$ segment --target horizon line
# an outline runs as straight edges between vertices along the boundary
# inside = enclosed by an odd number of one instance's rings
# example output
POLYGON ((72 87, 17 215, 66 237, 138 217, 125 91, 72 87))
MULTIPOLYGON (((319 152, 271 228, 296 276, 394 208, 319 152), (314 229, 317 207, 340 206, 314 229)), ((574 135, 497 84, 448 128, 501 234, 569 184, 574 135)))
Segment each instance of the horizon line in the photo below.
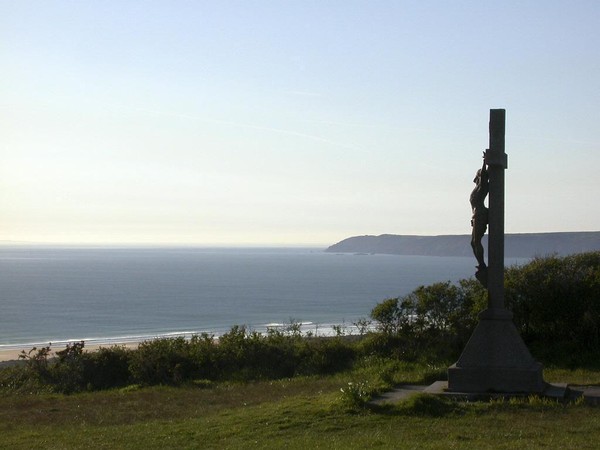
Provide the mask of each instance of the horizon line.
MULTIPOLYGON (((191 241, 187 242, 167 241, 147 242, 149 241, 50 241, 20 240, 0 239, 0 247, 16 246, 79 247, 175 247, 212 248, 326 248, 348 239, 359 237, 403 236, 418 237, 463 236, 469 236, 471 233, 434 233, 426 234, 404 233, 382 233, 380 234, 356 234, 342 238, 332 243, 316 242, 288 242, 284 243, 278 242, 203 242, 191 241)), ((598 233, 600 230, 579 230, 577 231, 553 231, 523 232, 506 232, 505 235, 535 234, 578 233, 598 233)))

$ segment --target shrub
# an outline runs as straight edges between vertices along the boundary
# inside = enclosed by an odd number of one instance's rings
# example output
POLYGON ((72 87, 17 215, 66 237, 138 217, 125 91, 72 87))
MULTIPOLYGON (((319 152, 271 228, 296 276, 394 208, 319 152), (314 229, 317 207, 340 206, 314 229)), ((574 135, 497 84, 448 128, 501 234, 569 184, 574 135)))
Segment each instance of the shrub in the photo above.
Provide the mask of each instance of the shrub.
POLYGON ((177 384, 187 379, 192 379, 197 371, 197 363, 192 356, 190 349, 190 343, 182 337, 170 338, 157 339, 141 343, 136 351, 132 353, 130 363, 130 371, 134 382, 145 384, 177 384))
POLYGON ((403 316, 403 312, 399 305, 399 298, 389 298, 378 304, 371 310, 370 317, 377 322, 377 329, 382 332, 388 334, 393 334, 399 331, 401 327, 401 321, 403 316))
POLYGON ((371 317, 378 322, 378 330, 389 337, 379 337, 368 339, 365 345, 364 351, 391 354, 408 359, 414 359, 424 352, 433 353, 442 358, 449 358, 461 351, 477 323, 477 314, 486 302, 487 294, 478 282, 473 280, 461 280, 457 286, 447 282, 418 287, 411 293, 401 298, 388 299, 372 308, 371 317), (394 349, 394 345, 402 346, 394 349), (394 340, 388 336, 395 336, 394 340))
POLYGON ((410 343, 406 338, 397 334, 381 333, 371 333, 365 336, 357 345, 357 349, 360 355, 364 357, 376 356, 379 357, 391 357, 395 359, 401 359, 412 360, 417 357, 412 350, 410 343))
POLYGON ((360 382, 348 382, 347 386, 340 389, 341 394, 340 399, 343 405, 351 409, 356 409, 363 408, 371 398, 371 395, 368 387, 368 381, 364 381, 360 382))
POLYGON ((97 390, 128 385, 131 377, 129 369, 130 359, 132 351, 124 347, 117 346, 113 346, 108 348, 101 348, 96 351, 86 355, 84 370, 84 377, 87 388, 97 390))
POLYGON ((349 342, 339 337, 329 338, 323 337, 310 339, 299 343, 301 345, 299 367, 297 373, 305 375, 330 374, 351 368, 357 354, 356 347, 349 342))
POLYGON ((534 259, 529 263, 521 267, 509 267, 506 272, 506 304, 513 311, 515 323, 525 338, 530 342, 543 342, 547 349, 562 348, 566 352, 589 351, 600 351, 600 251, 561 257, 553 256, 534 259))
POLYGON ((294 332, 286 334, 276 330, 270 330, 266 336, 256 332, 246 333, 244 327, 234 327, 231 331, 219 339, 219 352, 220 374, 223 379, 251 380, 256 379, 271 379, 295 376, 298 360, 298 353, 297 349, 298 343, 302 341, 301 337, 294 332))
POLYGON ((218 354, 218 350, 214 336, 206 333, 203 333, 199 335, 193 335, 190 339, 189 343, 190 351, 190 357, 196 362, 196 372, 194 373, 194 377, 200 379, 209 379, 214 380, 218 378, 218 369, 217 364, 218 354))
POLYGON ((86 385, 85 374, 85 359, 87 355, 84 355, 83 350, 85 345, 84 341, 67 344, 64 350, 56 352, 57 360, 49 366, 49 371, 55 391, 63 393, 70 393, 79 391, 86 385))
POLYGON ((360 318, 355 322, 351 323, 356 327, 359 335, 362 336, 366 335, 369 331, 371 327, 372 323, 372 321, 366 318, 360 318))
POLYGON ((22 378, 33 382, 35 381, 43 383, 50 381, 50 377, 48 360, 50 352, 50 344, 47 346, 39 349, 34 347, 27 353, 23 350, 19 356, 19 360, 24 360, 26 364, 24 369, 22 378))

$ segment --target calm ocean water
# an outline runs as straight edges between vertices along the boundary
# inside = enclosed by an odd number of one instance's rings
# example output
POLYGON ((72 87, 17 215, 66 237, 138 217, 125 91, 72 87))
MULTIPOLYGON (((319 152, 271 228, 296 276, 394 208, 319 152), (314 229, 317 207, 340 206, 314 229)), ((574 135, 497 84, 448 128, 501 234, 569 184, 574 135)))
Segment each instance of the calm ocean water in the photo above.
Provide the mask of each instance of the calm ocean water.
POLYGON ((162 335, 205 332, 221 335, 237 323, 261 331, 269 324, 289 323, 291 319, 303 322, 305 330, 324 333, 334 324, 350 324, 359 318, 368 316, 372 307, 385 298, 407 294, 420 285, 473 276, 475 262, 474 258, 335 254, 324 253, 321 249, 221 249, 186 248, 64 248, 0 247, 0 349, 23 345, 84 339, 89 343, 102 343, 144 339, 162 335))

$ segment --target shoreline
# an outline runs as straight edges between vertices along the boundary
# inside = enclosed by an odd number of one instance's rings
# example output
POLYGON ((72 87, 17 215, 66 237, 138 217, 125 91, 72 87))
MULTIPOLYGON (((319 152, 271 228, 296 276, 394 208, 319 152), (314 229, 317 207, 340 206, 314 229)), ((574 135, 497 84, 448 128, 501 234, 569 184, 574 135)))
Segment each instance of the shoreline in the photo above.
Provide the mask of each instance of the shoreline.
MULTIPOLYGON (((92 352, 102 348, 107 348, 118 346, 130 349, 136 349, 141 343, 158 339, 165 339, 181 337, 188 339, 195 335, 199 335, 203 332, 185 331, 187 332, 173 332, 161 334, 110 338, 101 338, 62 340, 51 342, 50 358, 54 356, 56 351, 61 351, 65 349, 67 344, 84 341, 84 352, 92 352)), ((347 336, 360 333, 358 327, 354 324, 316 324, 312 322, 297 322, 298 330, 303 336, 328 337, 337 335, 336 329, 338 325, 343 334, 347 336)), ((29 343, 0 345, 0 367, 6 366, 6 362, 18 362, 21 351, 29 352, 33 347, 42 348, 49 345, 48 341, 43 343, 29 343)), ((247 331, 256 331, 267 334, 269 330, 287 331, 291 324, 281 323, 270 323, 256 329, 247 327, 247 331)), ((223 333, 206 333, 218 340, 223 333)))
MULTIPOLYGON (((15 348, 7 349, 0 349, 0 363, 15 363, 19 361, 19 356, 22 351, 28 352, 33 347, 29 346, 24 346, 21 348, 16 348, 16 345, 15 348)), ((134 349, 138 347, 141 342, 133 342, 117 342, 106 344, 85 344, 84 348, 84 352, 93 352, 98 350, 101 348, 107 348, 115 346, 121 346, 130 349, 134 349)), ((65 346, 60 346, 55 349, 51 347, 50 357, 54 357, 56 351, 64 350, 65 346)), ((39 345, 39 349, 45 346, 43 345, 39 345)), ((0 367, 7 365, 5 364, 0 364, 0 367)))
MULTIPOLYGON (((121 346, 131 349, 137 348, 141 343, 158 339, 165 339, 182 337, 188 339, 195 335, 207 334, 215 339, 231 330, 230 328, 226 330, 198 331, 181 331, 114 337, 99 337, 75 339, 62 339, 53 341, 35 342, 16 344, 6 344, 0 345, 0 362, 13 361, 17 360, 22 351, 29 352, 33 347, 42 348, 50 344, 51 350, 50 355, 54 356, 55 352, 64 350, 67 344, 84 341, 84 351, 95 351, 101 348, 107 348, 115 346, 121 346)), ((343 322, 339 324, 326 323, 320 324, 309 322, 295 322, 294 325, 298 326, 298 331, 303 335, 307 336, 311 335, 322 337, 335 336, 337 326, 347 335, 358 333, 358 329, 355 324, 343 322)), ((270 330, 285 331, 293 324, 289 323, 270 323, 255 327, 245 327, 248 332, 256 331, 260 333, 266 333, 270 330)))

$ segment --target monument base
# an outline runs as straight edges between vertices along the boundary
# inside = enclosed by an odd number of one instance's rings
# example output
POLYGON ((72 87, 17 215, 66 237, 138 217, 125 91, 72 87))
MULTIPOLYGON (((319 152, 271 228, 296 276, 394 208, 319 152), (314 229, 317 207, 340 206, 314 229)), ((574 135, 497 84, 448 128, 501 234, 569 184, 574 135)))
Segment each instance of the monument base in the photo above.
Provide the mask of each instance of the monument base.
POLYGON ((512 314, 504 309, 487 309, 480 314, 480 321, 457 362, 448 369, 448 391, 455 392, 489 393, 493 392, 502 393, 542 393, 545 388, 542 365, 534 360, 521 338, 512 320, 512 314))

